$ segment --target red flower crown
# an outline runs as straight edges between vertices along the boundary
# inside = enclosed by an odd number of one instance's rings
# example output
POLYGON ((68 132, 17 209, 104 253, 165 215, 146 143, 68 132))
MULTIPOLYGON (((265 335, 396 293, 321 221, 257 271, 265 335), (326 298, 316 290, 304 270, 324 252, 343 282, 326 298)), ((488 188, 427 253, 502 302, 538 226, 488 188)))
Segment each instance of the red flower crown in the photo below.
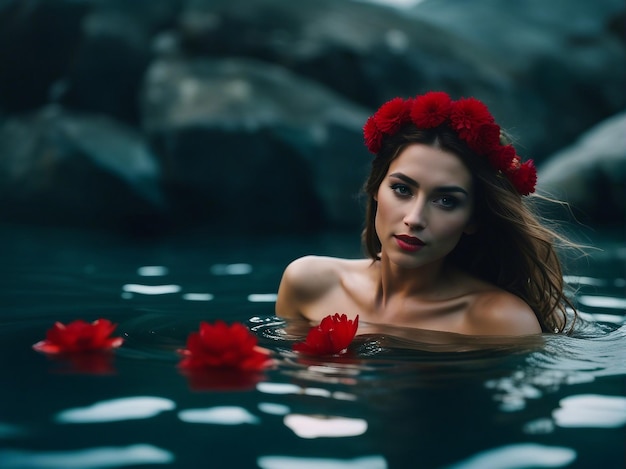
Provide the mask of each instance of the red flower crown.
POLYGON ((456 132, 472 151, 481 156, 486 157, 495 170, 500 172, 508 178, 520 195, 527 195, 535 191, 537 176, 536 167, 531 159, 523 163, 511 144, 503 145, 500 140, 500 129, 486 106, 476 98, 470 97, 453 101, 446 92, 432 91, 407 100, 397 97, 383 104, 366 122, 363 129, 366 146, 370 152, 376 154, 381 150, 383 137, 395 134, 404 124, 412 123, 419 129, 430 129, 445 125, 456 132))

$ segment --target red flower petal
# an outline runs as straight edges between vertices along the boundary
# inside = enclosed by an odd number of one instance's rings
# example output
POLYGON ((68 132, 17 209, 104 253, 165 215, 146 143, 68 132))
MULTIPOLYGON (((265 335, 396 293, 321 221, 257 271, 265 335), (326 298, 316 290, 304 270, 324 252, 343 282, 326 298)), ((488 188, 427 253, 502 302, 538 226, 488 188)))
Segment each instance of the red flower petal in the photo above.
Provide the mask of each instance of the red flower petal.
POLYGON ((491 164, 495 169, 504 172, 508 171, 517 156, 514 147, 511 145, 506 145, 499 148, 488 153, 488 157, 491 164))
POLYGON ((359 316, 357 315, 354 321, 348 319, 346 314, 339 315, 337 312, 334 316, 329 315, 322 319, 319 325, 310 329, 305 341, 297 343, 293 345, 293 350, 300 352, 317 355, 327 355, 343 353, 353 340, 358 328, 358 322, 359 316))
POLYGON ((92 323, 88 323, 82 320, 76 320, 65 325, 59 322, 55 323, 52 328, 47 331, 45 340, 39 342, 33 345, 34 349, 41 352, 52 354, 97 351, 108 350, 121 346, 123 342, 122 337, 112 338, 108 336, 115 330, 116 325, 105 319, 98 319, 92 323))
POLYGON ((478 155, 487 155, 492 152, 496 151, 502 146, 500 142, 500 127, 494 123, 482 124, 473 134, 470 134, 466 142, 471 149, 478 155))
POLYGON ((234 323, 229 326, 223 321, 218 320, 213 324, 201 321, 199 332, 193 332, 188 337, 186 349, 179 351, 183 357, 178 366, 185 369, 208 368, 216 367, 243 370, 259 370, 265 368, 270 363, 268 351, 257 346, 257 339, 242 323, 234 323))
POLYGON ((507 174, 513 184, 521 195, 527 195, 535 191, 535 188, 537 180, 537 172, 533 160, 528 160, 522 164, 516 169, 507 174))
POLYGON ((410 120, 410 107, 404 99, 397 97, 383 104, 374 115, 374 120, 378 129, 387 134, 394 134, 402 125, 410 120))
POLYGON ((363 129, 365 142, 366 146, 370 152, 376 154, 381 150, 383 134, 377 126, 375 122, 374 116, 370 116, 366 122, 363 129))
POLYGON ((452 100, 446 92, 432 91, 420 96, 416 97, 411 106, 410 115, 412 122, 419 128, 434 128, 444 123, 448 118, 450 113, 452 100))
POLYGON ((494 119, 485 104, 474 97, 460 99, 452 103, 452 107, 450 115, 451 127, 458 133, 460 138, 466 141, 475 140, 477 131, 482 125, 487 124, 494 123, 494 119))
POLYGON ((56 354, 61 353, 61 349, 58 345, 51 343, 47 340, 43 340, 36 343, 32 346, 34 350, 44 353, 52 354, 56 354))

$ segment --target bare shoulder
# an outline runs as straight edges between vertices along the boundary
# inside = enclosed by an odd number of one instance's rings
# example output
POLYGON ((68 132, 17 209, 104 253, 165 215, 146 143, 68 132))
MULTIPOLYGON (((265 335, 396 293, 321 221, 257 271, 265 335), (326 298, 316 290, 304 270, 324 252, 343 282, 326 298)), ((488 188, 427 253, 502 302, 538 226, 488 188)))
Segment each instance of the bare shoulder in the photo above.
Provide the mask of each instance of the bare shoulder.
POLYGON ((332 290, 340 285, 342 276, 362 261, 353 260, 330 257, 310 255, 296 259, 287 266, 283 274, 279 288, 276 309, 277 315, 285 317, 301 316, 305 305, 319 300, 332 290))
POLYGON ((541 327, 533 311, 527 303, 517 296, 503 290, 493 288, 479 293, 468 311, 466 325, 473 335, 502 335, 517 336, 541 333, 541 327))

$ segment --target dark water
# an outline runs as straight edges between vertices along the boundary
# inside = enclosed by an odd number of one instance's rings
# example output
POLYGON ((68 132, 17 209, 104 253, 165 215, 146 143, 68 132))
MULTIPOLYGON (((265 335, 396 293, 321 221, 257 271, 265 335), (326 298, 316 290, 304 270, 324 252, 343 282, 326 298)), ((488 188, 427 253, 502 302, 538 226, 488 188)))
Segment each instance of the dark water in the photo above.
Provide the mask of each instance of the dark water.
POLYGON ((309 253, 358 257, 358 235, 226 239, 199 233, 151 242, 69 231, 3 227, 0 233, 1 274, 0 301, 0 354, 3 374, 0 389, 0 468, 81 468, 134 467, 306 469, 313 468, 518 468, 522 467, 621 468, 625 465, 626 393, 626 281, 624 271, 626 248, 619 237, 596 237, 591 258, 569 265, 566 279, 576 288, 584 320, 575 337, 549 336, 520 340, 460 338, 445 334, 393 328, 369 330, 365 324, 350 356, 333 359, 304 359, 291 352, 291 344, 305 328, 290 328, 273 316, 274 297, 283 267, 293 258, 309 253), (219 319, 244 321, 277 358, 278 366, 244 381, 226 379, 224 389, 191 380, 177 370, 177 351, 202 320, 219 319), (103 317, 113 320, 126 341, 108 363, 72 362, 51 359, 30 349, 55 321, 92 320, 103 317))

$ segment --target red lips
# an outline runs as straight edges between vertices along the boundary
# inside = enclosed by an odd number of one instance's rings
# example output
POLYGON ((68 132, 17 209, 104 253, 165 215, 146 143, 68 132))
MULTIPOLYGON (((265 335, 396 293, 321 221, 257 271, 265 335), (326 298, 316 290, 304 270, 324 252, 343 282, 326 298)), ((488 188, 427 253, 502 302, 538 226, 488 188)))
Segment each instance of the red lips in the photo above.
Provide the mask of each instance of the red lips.
POLYGON ((426 244, 422 240, 416 237, 411 236, 407 235, 395 235, 396 242, 400 248, 406 251, 415 252, 422 248, 426 244))

